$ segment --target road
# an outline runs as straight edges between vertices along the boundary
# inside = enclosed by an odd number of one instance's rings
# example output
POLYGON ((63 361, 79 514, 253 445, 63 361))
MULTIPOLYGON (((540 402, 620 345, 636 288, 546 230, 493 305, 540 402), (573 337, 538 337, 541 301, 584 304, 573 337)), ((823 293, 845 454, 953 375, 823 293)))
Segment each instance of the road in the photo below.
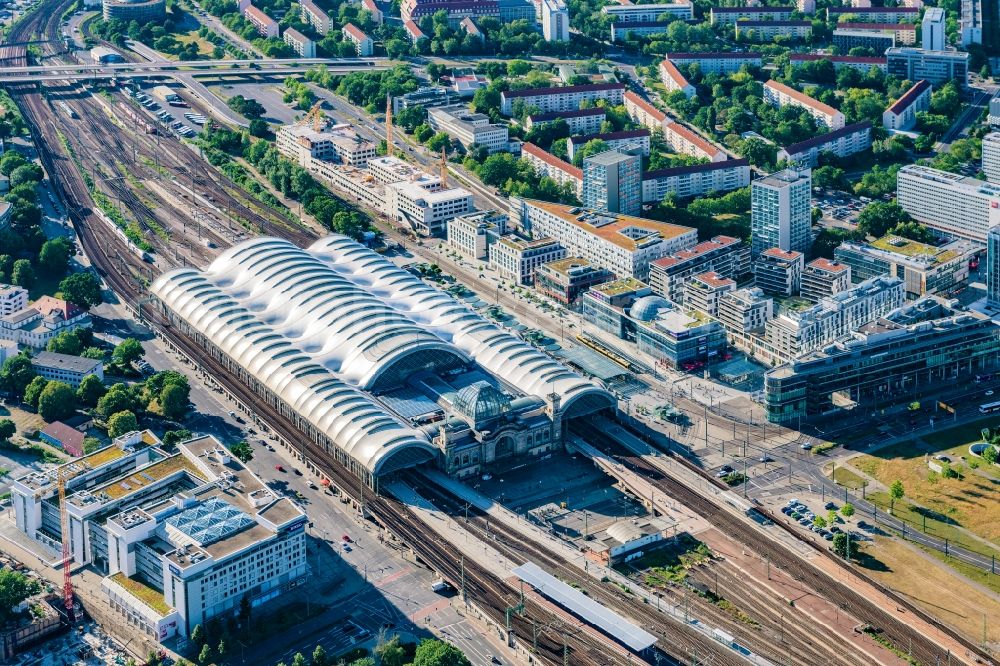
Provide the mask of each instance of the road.
POLYGON ((967 129, 972 122, 977 119, 990 98, 994 96, 1000 88, 995 85, 984 89, 973 88, 971 93, 973 97, 970 103, 966 105, 941 140, 934 148, 939 152, 948 152, 951 143, 958 139, 967 129))

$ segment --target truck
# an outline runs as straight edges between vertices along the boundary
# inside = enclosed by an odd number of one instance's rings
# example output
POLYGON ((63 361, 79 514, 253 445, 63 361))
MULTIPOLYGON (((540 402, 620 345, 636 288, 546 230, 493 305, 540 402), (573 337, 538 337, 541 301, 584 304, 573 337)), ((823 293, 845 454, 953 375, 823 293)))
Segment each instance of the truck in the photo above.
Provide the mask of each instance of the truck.
POLYGON ((444 593, 450 590, 451 588, 450 584, 446 582, 443 578, 439 578, 431 586, 432 591, 439 594, 444 593))

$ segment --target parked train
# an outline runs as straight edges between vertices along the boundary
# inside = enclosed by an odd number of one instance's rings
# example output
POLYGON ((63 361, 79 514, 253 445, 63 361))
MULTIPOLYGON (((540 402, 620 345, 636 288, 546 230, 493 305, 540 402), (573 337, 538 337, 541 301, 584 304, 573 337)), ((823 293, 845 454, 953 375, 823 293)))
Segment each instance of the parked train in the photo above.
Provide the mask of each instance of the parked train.
POLYGON ((155 125, 151 123, 144 117, 129 106, 129 105, 122 102, 118 102, 117 107, 127 118, 134 122, 136 126, 142 129, 147 134, 156 134, 157 130, 155 125))

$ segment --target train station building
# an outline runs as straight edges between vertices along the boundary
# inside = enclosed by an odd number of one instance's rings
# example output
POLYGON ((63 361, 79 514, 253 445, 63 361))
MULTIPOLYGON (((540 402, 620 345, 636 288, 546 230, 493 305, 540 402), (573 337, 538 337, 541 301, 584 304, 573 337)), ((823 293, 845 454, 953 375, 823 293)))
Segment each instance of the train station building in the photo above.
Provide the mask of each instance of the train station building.
POLYGON ((284 240, 260 237, 224 251, 207 269, 183 268, 160 275, 151 288, 171 322, 233 372, 271 407, 293 422, 315 445, 372 486, 378 477, 431 461, 455 476, 467 476, 521 464, 526 458, 562 448, 563 425, 567 420, 615 407, 614 397, 604 388, 584 378, 440 290, 349 238, 331 235, 303 250, 284 240))

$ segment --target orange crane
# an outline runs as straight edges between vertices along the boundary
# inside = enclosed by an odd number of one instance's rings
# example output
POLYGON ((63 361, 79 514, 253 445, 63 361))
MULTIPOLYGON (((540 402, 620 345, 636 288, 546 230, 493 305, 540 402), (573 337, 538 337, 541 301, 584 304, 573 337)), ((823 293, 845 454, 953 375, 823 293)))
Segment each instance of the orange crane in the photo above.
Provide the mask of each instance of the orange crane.
POLYGON ((325 117, 322 111, 322 101, 320 101, 315 103, 305 115, 297 124, 299 125, 312 124, 314 131, 318 132, 322 130, 325 123, 325 117))
POLYGON ((58 471, 58 491, 60 514, 62 545, 63 571, 63 589, 64 603, 70 623, 75 622, 73 586, 71 576, 71 556, 70 523, 66 503, 66 469, 61 467, 58 471))

